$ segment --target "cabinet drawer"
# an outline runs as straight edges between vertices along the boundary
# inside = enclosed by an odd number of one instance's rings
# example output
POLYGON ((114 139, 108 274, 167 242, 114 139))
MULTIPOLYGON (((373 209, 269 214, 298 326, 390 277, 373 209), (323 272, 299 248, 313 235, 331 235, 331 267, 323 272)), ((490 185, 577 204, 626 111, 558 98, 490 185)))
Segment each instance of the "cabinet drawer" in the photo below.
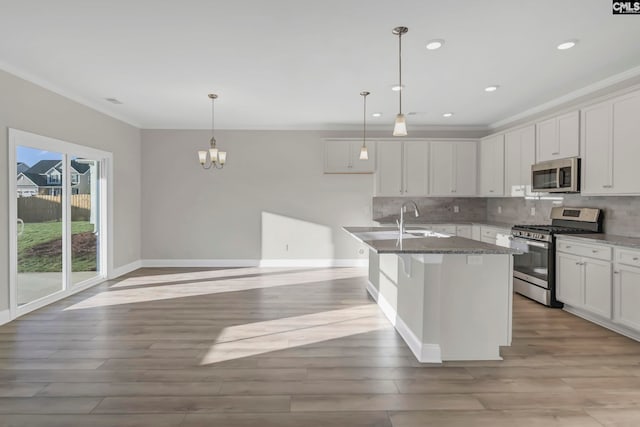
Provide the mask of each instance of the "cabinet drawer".
POLYGON ((615 248, 615 261, 619 263, 633 266, 640 267, 640 251, 633 250, 627 249, 623 249, 615 248))
POLYGON ((482 227, 481 230, 481 236, 483 237, 490 238, 495 240, 499 230, 490 228, 482 227))
POLYGON ((612 260, 612 248, 605 246, 576 243, 572 241, 564 241, 558 241, 557 250, 559 251, 578 256, 582 256, 592 258, 609 261, 612 260))

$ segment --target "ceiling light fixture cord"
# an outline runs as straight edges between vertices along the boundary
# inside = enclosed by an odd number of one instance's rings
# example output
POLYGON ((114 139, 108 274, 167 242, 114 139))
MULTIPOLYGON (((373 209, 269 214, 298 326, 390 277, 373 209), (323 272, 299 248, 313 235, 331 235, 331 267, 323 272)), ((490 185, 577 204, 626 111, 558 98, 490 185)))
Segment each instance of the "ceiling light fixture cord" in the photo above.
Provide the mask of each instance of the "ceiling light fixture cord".
POLYGON ((366 98, 368 94, 370 93, 365 91, 360 94, 363 95, 364 100, 363 119, 363 147, 367 146, 366 145, 366 98))
POLYGON ((399 114, 402 114, 402 94, 403 90, 402 81, 402 41, 401 43, 402 35, 402 31, 400 31, 399 34, 399 114))

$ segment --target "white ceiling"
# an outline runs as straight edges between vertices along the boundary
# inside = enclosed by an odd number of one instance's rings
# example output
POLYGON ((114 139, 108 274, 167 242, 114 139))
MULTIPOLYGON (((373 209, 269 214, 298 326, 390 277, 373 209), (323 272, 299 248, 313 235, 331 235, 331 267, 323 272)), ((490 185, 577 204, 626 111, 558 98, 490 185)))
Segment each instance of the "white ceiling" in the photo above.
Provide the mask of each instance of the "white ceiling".
POLYGON ((369 90, 369 112, 383 112, 383 118, 368 118, 369 125, 390 127, 397 112, 397 93, 389 90, 397 80, 397 37, 390 32, 397 25, 410 27, 403 41, 404 112, 419 112, 407 117, 409 131, 422 125, 489 125, 621 72, 640 66, 640 16, 613 16, 609 0, 437 0, 266 0, 194 0, 172 1, 144 0, 0 0, 0 67, 142 128, 206 128, 210 126, 210 102, 206 94, 214 91, 221 96, 216 103, 216 127, 242 129, 339 129, 362 124, 362 90, 369 90), (564 52, 556 49, 558 42, 575 38, 581 40, 575 48, 564 52), (426 41, 436 38, 447 40, 442 50, 426 51, 426 41), (491 84, 501 85, 499 91, 489 94, 482 89, 491 84), (104 100, 108 97, 118 98, 124 105, 113 105, 104 100), (441 115, 449 110, 456 114, 448 120, 441 115))

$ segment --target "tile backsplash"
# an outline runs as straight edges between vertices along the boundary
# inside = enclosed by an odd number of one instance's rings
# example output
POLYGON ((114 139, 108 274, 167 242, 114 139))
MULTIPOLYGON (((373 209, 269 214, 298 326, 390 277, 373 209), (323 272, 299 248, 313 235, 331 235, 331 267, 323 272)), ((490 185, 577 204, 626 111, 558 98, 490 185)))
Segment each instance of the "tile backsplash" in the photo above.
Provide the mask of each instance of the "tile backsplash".
POLYGON ((627 196, 609 197, 590 197, 573 194, 566 194, 552 197, 558 200, 528 200, 521 198, 495 198, 487 199, 487 220, 494 221, 528 224, 538 223, 542 224, 550 223, 550 211, 553 206, 584 207, 601 208, 604 213, 604 232, 609 234, 622 235, 633 237, 640 237, 640 197, 627 196), (535 214, 531 216, 531 208, 535 208, 535 214))
POLYGON ((604 231, 610 234, 640 237, 640 197, 629 196, 593 197, 582 196, 578 194, 561 194, 542 199, 506 198, 457 198, 431 197, 413 198, 391 197, 374 197, 372 207, 373 220, 389 217, 395 217, 399 215, 401 204, 409 200, 414 200, 420 209, 420 218, 408 217, 408 221, 428 223, 432 221, 460 222, 477 222, 486 221, 516 224, 550 224, 550 214, 552 206, 583 207, 601 208, 604 213, 604 231), (459 212, 453 212, 456 205, 459 212))
POLYGON ((437 197, 431 198, 427 197, 415 198, 391 197, 374 197, 372 205, 373 221, 392 216, 397 217, 403 203, 409 200, 415 201, 419 209, 420 214, 419 218, 407 217, 408 222, 417 222, 428 223, 432 221, 450 221, 453 223, 457 221, 465 222, 486 220, 487 210, 487 199, 481 198, 455 198, 437 197), (454 212, 457 205, 459 212, 454 212))

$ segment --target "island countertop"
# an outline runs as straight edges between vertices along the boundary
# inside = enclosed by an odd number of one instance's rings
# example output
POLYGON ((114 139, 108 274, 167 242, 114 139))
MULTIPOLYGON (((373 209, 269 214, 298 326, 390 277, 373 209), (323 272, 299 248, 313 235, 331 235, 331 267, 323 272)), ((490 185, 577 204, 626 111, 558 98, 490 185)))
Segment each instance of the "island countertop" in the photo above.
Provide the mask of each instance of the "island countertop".
POLYGON ((460 237, 446 235, 439 233, 431 233, 431 235, 419 236, 412 234, 428 231, 421 228, 407 227, 405 237, 400 241, 397 227, 343 227, 344 230, 379 254, 520 254, 521 252, 517 250, 460 237))

